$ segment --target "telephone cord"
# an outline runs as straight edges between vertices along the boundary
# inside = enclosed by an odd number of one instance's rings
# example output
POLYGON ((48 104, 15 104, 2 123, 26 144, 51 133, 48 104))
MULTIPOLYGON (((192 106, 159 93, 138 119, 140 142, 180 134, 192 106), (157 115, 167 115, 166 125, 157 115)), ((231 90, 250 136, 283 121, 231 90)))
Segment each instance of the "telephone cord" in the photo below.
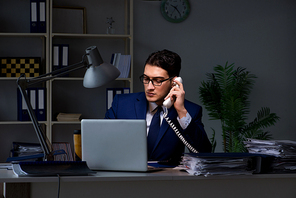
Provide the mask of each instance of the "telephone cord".
POLYGON ((175 133, 183 143, 190 151, 194 153, 198 153, 198 151, 191 145, 187 142, 183 136, 179 131, 172 121, 167 117, 167 115, 168 111, 166 107, 163 109, 165 109, 163 114, 163 118, 166 120, 169 125, 173 130, 175 133))

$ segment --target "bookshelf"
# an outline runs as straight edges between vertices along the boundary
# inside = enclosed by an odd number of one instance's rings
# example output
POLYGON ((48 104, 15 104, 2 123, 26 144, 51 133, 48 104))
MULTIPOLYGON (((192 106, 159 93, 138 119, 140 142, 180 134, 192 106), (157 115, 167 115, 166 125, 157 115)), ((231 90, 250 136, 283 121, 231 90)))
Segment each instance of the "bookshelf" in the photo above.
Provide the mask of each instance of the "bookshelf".
MULTIPOLYGON (((69 44, 69 65, 80 62, 86 48, 93 45, 97 46, 105 62, 110 62, 112 53, 119 53, 131 55, 131 63, 130 74, 128 78, 119 78, 105 86, 94 89, 86 89, 82 85, 84 70, 71 73, 66 77, 60 77, 41 84, 42 87, 46 87, 46 121, 40 121, 46 133, 47 138, 52 142, 61 141, 67 141, 72 143, 73 131, 80 127, 80 122, 58 122, 55 116, 59 113, 82 113, 82 118, 103 118, 106 110, 106 88, 115 87, 129 87, 131 92, 133 91, 133 0, 117 1, 119 0, 88 0, 84 1, 72 0, 46 0, 46 33, 30 33, 30 0, 18 0, 15 2, 6 1, 2 7, 11 8, 17 3, 22 7, 18 14, 10 14, 9 9, 5 9, 0 16, 7 19, 0 22, 1 27, 0 32, 0 57, 41 57, 41 63, 44 73, 52 72, 53 68, 53 44, 69 44), (53 11, 55 6, 78 7, 83 7, 85 10, 85 18, 86 32, 78 33, 67 32, 67 33, 53 31, 54 20, 53 11), (115 34, 106 34, 106 30, 108 26, 106 23, 106 17, 112 17, 115 21, 115 34)), ((37 142, 35 132, 30 121, 17 121, 17 96, 16 92, 17 88, 16 83, 17 77, 0 77, 0 91, 6 95, 0 98, 0 125, 1 129, 0 134, 0 142, 2 151, 0 155, 0 162, 4 162, 8 156, 13 141, 28 141, 37 142)))

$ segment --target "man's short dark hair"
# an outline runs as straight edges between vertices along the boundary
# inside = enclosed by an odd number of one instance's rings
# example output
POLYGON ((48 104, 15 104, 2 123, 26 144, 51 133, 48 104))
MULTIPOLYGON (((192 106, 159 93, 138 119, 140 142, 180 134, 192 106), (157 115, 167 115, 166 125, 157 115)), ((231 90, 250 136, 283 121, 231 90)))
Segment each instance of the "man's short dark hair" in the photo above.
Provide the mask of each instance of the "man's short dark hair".
POLYGON ((145 65, 147 64, 160 67, 168 72, 169 77, 178 76, 180 76, 179 75, 181 68, 181 59, 179 55, 177 53, 164 49, 165 50, 155 52, 149 55, 148 59, 146 60, 145 65))

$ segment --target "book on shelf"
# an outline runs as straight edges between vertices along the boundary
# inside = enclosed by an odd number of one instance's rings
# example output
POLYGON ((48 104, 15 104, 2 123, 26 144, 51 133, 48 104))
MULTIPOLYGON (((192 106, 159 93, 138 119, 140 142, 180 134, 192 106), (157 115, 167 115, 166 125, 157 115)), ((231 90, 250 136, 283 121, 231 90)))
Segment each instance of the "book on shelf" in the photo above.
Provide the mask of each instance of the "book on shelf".
POLYGON ((113 64, 121 73, 119 77, 120 78, 127 78, 129 77, 131 62, 131 55, 124 55, 120 53, 113 53, 111 57, 111 64, 113 64))
POLYGON ((80 121, 81 119, 81 114, 77 113, 59 113, 57 117, 57 121, 80 121))

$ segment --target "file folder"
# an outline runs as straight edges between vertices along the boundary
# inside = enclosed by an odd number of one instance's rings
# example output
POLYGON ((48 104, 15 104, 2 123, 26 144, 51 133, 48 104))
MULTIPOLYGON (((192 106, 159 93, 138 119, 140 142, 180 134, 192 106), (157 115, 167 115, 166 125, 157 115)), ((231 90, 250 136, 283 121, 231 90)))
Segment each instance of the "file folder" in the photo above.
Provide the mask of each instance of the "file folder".
MULTIPOLYGON (((25 90, 27 94, 33 109, 38 121, 45 121, 46 119, 46 88, 29 88, 25 90)), ((30 121, 30 117, 29 116, 27 107, 25 102, 23 99, 21 94, 19 90, 17 90, 18 116, 18 120, 21 121, 30 121)))
POLYGON ((56 44, 54 45, 53 46, 53 68, 54 70, 59 69, 63 67, 67 67, 68 66, 69 54, 69 45, 67 44, 56 44))
POLYGON ((46 0, 39 0, 39 33, 46 33, 46 0))
POLYGON ((59 69, 60 66, 59 61, 60 57, 59 56, 59 49, 60 49, 59 45, 54 45, 53 48, 53 70, 55 70, 59 69))
POLYGON ((30 3, 30 32, 33 33, 45 33, 46 31, 46 0, 31 0, 30 3))
POLYGON ((37 101, 36 116, 39 122, 40 121, 45 121, 46 119, 46 109, 45 104, 46 106, 45 97, 46 99, 45 94, 46 89, 44 88, 37 88, 36 101, 37 101))
MULTIPOLYGON (((21 121, 28 121, 30 120, 28 112, 27 106, 24 100, 23 99, 21 94, 19 90, 17 88, 17 94, 18 112, 17 116, 18 114, 18 120, 21 121)), ((27 89, 26 91, 27 95, 28 95, 27 89)))
POLYGON ((30 94, 29 95, 30 102, 33 109, 36 115, 36 90, 32 88, 29 88, 28 90, 30 94))
POLYGON ((31 22, 30 31, 32 33, 38 33, 38 14, 37 7, 38 3, 37 5, 37 0, 31 0, 30 5, 30 24, 31 22))

